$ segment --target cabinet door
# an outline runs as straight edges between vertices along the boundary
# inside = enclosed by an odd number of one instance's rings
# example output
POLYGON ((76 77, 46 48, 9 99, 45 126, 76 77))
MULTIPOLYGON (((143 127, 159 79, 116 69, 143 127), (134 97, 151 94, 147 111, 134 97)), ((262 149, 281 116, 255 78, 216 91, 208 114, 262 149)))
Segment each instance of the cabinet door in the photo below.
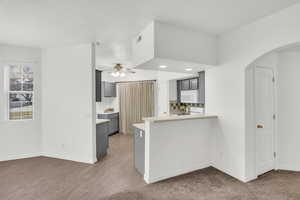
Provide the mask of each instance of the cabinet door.
POLYGON ((111 97, 116 97, 116 83, 111 83, 111 87, 110 85, 111 89, 110 87, 111 91, 111 97))
POLYGON ((109 128, 109 133, 110 135, 116 132, 116 125, 115 127, 116 121, 115 123, 116 120, 112 118, 113 119, 110 119, 109 126, 108 130, 109 128))
POLYGON ((114 132, 114 130, 113 123, 114 125, 113 120, 114 119, 110 119, 109 126, 109 134, 115 133, 114 132))
POLYGON ((205 71, 201 71, 203 72, 199 72, 199 103, 204 104, 205 104, 205 71))
POLYGON ((140 173, 143 175, 144 174, 144 170, 145 154, 145 133, 144 131, 134 127, 134 159, 135 167, 138 171, 140 173))
POLYGON ((110 91, 110 83, 108 82, 103 82, 104 88, 103 86, 104 92, 103 90, 104 96, 105 97, 110 97, 111 96, 110 91))
POLYGON ((97 158, 98 160, 105 156, 107 154, 108 142, 108 136, 107 132, 108 132, 107 126, 108 128, 108 123, 101 123, 96 125, 96 152, 97 158))
POLYGON ((113 83, 108 83, 108 93, 109 95, 107 96, 112 97, 113 97, 113 83))
POLYGON ((119 128, 119 122, 118 118, 113 118, 112 120, 111 118, 111 123, 112 129, 111 127, 111 132, 114 133, 118 132, 119 128))
POLYGON ((179 80, 177 80, 177 102, 180 103, 181 101, 181 81, 179 80))
POLYGON ((118 119, 114 118, 112 120, 111 118, 112 126, 112 133, 115 133, 117 131, 116 122, 116 120, 118 119))
POLYGON ((113 124, 113 119, 110 119, 108 130, 109 130, 109 134, 115 133, 112 131, 114 131, 113 124))
POLYGON ((116 85, 115 83, 107 82, 103 82, 104 86, 103 88, 104 90, 104 96, 107 97, 116 97, 116 85))
POLYGON ((192 78, 194 79, 190 79, 190 90, 197 90, 198 88, 198 78, 192 78))
POLYGON ((96 75, 95 79, 96 89, 96 102, 101 102, 101 82, 102 84, 101 80, 101 76, 102 72, 98 70, 96 70, 95 77, 96 75))
POLYGON ((182 80, 181 83, 181 90, 189 90, 190 88, 190 80, 188 79, 186 80, 182 80))

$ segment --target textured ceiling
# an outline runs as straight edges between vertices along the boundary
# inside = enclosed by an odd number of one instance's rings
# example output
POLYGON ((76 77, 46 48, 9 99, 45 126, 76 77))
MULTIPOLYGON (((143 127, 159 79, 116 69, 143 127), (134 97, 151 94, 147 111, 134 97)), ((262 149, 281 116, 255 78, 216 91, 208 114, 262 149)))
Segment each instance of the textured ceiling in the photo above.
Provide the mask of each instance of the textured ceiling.
POLYGON ((152 20, 157 19, 168 23, 203 31, 214 34, 220 34, 257 19, 299 2, 299 0, 81 0, 0 0, 0 42, 5 43, 43 47, 86 42, 97 40, 110 44, 128 42, 129 38, 136 34, 152 20))

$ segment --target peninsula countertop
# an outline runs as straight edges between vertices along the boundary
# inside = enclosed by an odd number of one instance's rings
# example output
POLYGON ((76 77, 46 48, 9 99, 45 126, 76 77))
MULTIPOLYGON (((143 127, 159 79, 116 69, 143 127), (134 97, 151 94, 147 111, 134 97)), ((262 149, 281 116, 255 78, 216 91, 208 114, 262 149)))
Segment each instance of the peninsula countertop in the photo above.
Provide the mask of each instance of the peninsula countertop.
POLYGON ((218 116, 217 115, 205 114, 192 114, 190 115, 174 115, 162 116, 146 118, 143 118, 144 121, 157 122, 171 121, 182 120, 199 119, 203 119, 218 118, 218 116))
POLYGON ((96 124, 101 124, 102 123, 109 122, 111 120, 107 119, 96 119, 96 124))
POLYGON ((145 131, 145 123, 135 123, 131 125, 137 128, 145 131))

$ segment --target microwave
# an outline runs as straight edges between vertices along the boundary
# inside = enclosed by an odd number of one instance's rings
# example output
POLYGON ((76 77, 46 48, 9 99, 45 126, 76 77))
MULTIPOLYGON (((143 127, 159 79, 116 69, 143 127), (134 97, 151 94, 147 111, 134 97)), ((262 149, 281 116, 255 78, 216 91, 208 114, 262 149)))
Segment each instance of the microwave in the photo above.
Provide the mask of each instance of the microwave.
POLYGON ((199 91, 197 90, 182 90, 180 96, 182 104, 183 103, 199 103, 199 91))

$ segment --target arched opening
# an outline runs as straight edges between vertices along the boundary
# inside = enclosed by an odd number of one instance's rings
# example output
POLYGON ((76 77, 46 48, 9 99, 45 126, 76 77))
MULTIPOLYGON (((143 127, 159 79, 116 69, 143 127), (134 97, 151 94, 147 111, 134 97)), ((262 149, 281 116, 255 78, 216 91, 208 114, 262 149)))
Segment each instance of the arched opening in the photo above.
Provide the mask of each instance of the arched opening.
POLYGON ((300 159, 297 154, 300 150, 299 142, 300 138, 298 123, 298 113, 300 113, 300 93, 297 91, 300 84, 300 79, 298 75, 300 72, 300 44, 297 43, 276 49, 264 55, 257 59, 247 67, 245 72, 246 100, 246 177, 251 180, 257 178, 258 176, 271 170, 283 170, 300 171, 300 159))

